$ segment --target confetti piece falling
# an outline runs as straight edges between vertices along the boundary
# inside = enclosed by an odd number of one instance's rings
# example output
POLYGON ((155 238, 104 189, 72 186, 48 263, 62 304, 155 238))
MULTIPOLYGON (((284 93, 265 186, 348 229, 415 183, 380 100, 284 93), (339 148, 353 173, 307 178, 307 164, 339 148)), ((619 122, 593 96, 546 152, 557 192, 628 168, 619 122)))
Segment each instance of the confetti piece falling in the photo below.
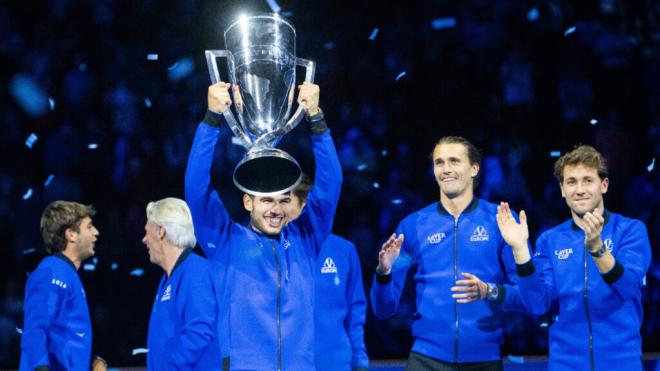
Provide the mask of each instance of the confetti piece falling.
POLYGON ((16 327, 16 332, 19 334, 23 334, 23 330, 20 328, 16 327))
POLYGON ((194 71, 195 65, 193 59, 190 57, 185 57, 180 59, 168 68, 168 76, 169 80, 174 82, 182 79, 190 75, 194 71))
POLYGON ((325 50, 331 50, 335 49, 336 45, 334 42, 330 41, 328 42, 326 42, 323 46, 325 50))
POLYGON ((507 357, 510 362, 519 364, 523 364, 524 362, 524 357, 520 356, 518 356, 508 355, 507 357))
POLYGON ((378 182, 374 182, 373 184, 373 188, 378 189, 380 188, 380 184, 378 182))
POLYGON ((212 243, 209 243, 207 244, 208 248, 216 248, 216 245, 212 243))
POLYGON ((86 63, 80 63, 78 67, 79 70, 83 72, 87 71, 88 67, 86 63))
POLYGON ((386 157, 388 155, 388 151, 384 149, 384 150, 381 151, 381 156, 386 157))
POLYGON ((83 270, 88 271, 95 271, 96 267, 94 264, 90 264, 88 263, 83 265, 83 270))
POLYGON ((399 73, 397 77, 396 76, 396 81, 398 81, 406 75, 406 71, 401 71, 403 72, 399 73))
POLYGON ((391 202, 392 204, 397 205, 402 204, 403 202, 403 200, 399 198, 395 198, 397 199, 392 199, 391 202))
POLYGON ((44 183, 44 186, 47 187, 51 184, 54 178, 54 175, 52 174, 50 174, 47 178, 44 183))
POLYGON ((134 355, 134 356, 138 354, 145 354, 149 352, 149 350, 145 348, 137 348, 132 350, 132 355, 134 355))
POLYGON ((596 125, 598 122, 598 120, 596 119, 591 119, 590 122, 591 125, 596 125))
POLYGON ((144 97, 145 106, 148 108, 151 108, 152 107, 152 103, 150 99, 148 97, 144 97))
POLYGON ((48 98, 50 109, 52 112, 55 109, 56 105, 55 100, 51 97, 48 98))
POLYGON ((569 28, 564 32, 564 35, 565 37, 575 32, 576 28, 577 27, 573 26, 569 28))
POLYGON ((98 148, 98 144, 94 143, 89 143, 91 144, 88 144, 87 148, 91 150, 97 149, 98 148))
POLYGON ((149 53, 147 56, 147 60, 152 61, 157 61, 159 59, 159 55, 155 53, 149 53))
POLYGON ((550 157, 557 158, 555 157, 559 157, 561 156, 561 152, 559 151, 551 151, 550 153, 550 157))
POLYGON ((266 0, 267 3, 271 10, 275 13, 279 13, 281 10, 281 8, 275 0, 266 0))
POLYGON ((453 17, 447 17, 443 18, 437 18, 431 21, 431 27, 436 30, 440 29, 451 28, 456 26, 456 19, 453 17))
POLYGON ((531 22, 532 22, 536 21, 539 17, 539 12, 537 8, 535 7, 534 7, 530 9, 527 14, 527 19, 531 22))
POLYGON ((35 133, 31 133, 28 137, 25 142, 25 144, 28 148, 32 149, 34 144, 38 139, 38 137, 35 133))
POLYGON ((374 28, 371 33, 368 39, 372 41, 375 40, 379 32, 379 28, 374 28))
POLYGON ((140 268, 137 268, 130 272, 130 275, 133 276, 139 277, 143 275, 144 274, 144 270, 140 268))
POLYGON ((32 188, 29 188, 26 192, 22 197, 23 200, 27 200, 32 196, 33 192, 32 188))
POLYGON ((36 252, 36 249, 34 248, 28 248, 30 249, 23 250, 23 254, 25 255, 30 254, 36 252))
POLYGON ((112 263, 111 266, 111 270, 116 270, 118 267, 119 266, 118 263, 112 263))
POLYGON ((649 172, 653 171, 655 163, 655 156, 652 160, 652 161, 647 167, 647 171, 649 172))
POLYGON ((367 169, 368 167, 368 165, 366 164, 359 164, 356 169, 359 171, 363 171, 367 169))

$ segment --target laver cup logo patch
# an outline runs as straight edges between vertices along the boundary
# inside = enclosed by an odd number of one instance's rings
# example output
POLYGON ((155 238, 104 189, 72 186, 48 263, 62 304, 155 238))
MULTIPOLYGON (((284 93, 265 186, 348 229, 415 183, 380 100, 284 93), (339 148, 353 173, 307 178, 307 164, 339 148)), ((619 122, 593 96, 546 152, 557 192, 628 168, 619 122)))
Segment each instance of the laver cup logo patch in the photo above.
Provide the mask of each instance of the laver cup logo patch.
POLYGON ((613 242, 611 238, 608 238, 604 240, 603 243, 606 249, 610 252, 612 252, 613 248, 614 247, 613 242))
POLYGON ((481 225, 476 227, 471 237, 470 236, 470 241, 474 242, 483 241, 487 241, 489 240, 489 236, 487 231, 484 226, 481 226, 481 225))
POLYGON ((171 299, 171 284, 167 286, 162 297, 160 301, 162 302, 171 299))
POLYGON ((327 257, 324 262, 323 266, 321 269, 321 273, 337 273, 337 268, 334 261, 329 257, 327 257))
POLYGON ((556 255, 558 259, 563 260, 567 259, 572 253, 573 255, 573 251, 572 247, 567 249, 555 250, 555 255, 556 255))
POLYGON ((436 234, 429 235, 427 238, 429 244, 435 244, 439 243, 446 237, 445 233, 434 233, 436 234))

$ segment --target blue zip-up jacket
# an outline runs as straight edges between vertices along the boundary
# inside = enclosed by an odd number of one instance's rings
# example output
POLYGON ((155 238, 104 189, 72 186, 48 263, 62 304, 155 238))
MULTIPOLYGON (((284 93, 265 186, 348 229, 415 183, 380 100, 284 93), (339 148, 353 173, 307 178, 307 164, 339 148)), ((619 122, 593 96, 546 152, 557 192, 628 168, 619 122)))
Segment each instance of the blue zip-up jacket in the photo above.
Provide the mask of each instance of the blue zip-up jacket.
POLYGON ((39 366, 48 366, 52 370, 89 370, 91 365, 92 329, 85 292, 74 264, 65 256, 60 253, 44 258, 35 271, 30 274, 27 281, 24 304, 24 326, 21 344, 20 370, 33 370, 39 366))
POLYGON ((475 198, 456 220, 448 213, 438 201, 404 218, 395 231, 405 236, 400 255, 395 262, 390 275, 382 276, 376 274, 371 292, 372 306, 377 318, 386 318, 395 314, 408 269, 415 269, 416 311, 413 318, 412 329, 414 340, 412 350, 432 358, 448 362, 480 362, 500 360, 499 346, 502 342, 502 310, 524 310, 518 291, 518 287, 512 284, 517 281, 516 268, 511 249, 504 241, 499 231, 496 220, 497 205, 475 198), (482 300, 460 305, 452 297, 451 288, 457 280, 465 279, 460 273, 473 273, 484 282, 490 282, 498 285, 500 293, 496 301, 490 302, 482 300))
POLYGON ((208 258, 217 263, 220 284, 219 289, 223 293, 220 304, 220 331, 223 360, 230 369, 247 370, 314 370, 314 322, 313 313, 314 291, 314 268, 320 247, 330 233, 342 182, 341 170, 330 132, 326 131, 311 138, 316 162, 315 185, 309 196, 307 205, 299 218, 285 226, 277 238, 271 238, 233 221, 229 216, 216 191, 212 188, 210 174, 214 150, 220 131, 217 127, 222 116, 208 114, 197 130, 190 153, 185 182, 185 196, 191 210, 197 238, 208 258))
POLYGON ((641 285, 650 263, 651 255, 650 245, 646 228, 642 222, 606 211, 604 215, 605 221, 601 235, 606 247, 617 260, 611 272, 601 275, 584 245, 584 233, 571 219, 543 233, 536 242, 536 252, 531 262, 517 266, 522 300, 534 314, 543 314, 553 307, 556 311, 556 319, 549 331, 549 370, 642 370, 640 328, 642 321, 641 285))
POLYGON ((208 261, 193 253, 189 249, 185 249, 178 258, 168 279, 166 272, 160 282, 154 302, 149 324, 147 346, 149 350, 147 354, 147 369, 156 371, 165 370, 222 370, 221 356, 217 328, 218 307, 211 269, 208 261))
POLYGON ((364 326, 367 307, 359 258, 354 244, 338 236, 331 234, 322 246, 316 265, 315 289, 316 293, 315 310, 315 358, 317 371, 325 371, 348 370, 362 368, 366 370, 370 366, 364 342, 364 326))

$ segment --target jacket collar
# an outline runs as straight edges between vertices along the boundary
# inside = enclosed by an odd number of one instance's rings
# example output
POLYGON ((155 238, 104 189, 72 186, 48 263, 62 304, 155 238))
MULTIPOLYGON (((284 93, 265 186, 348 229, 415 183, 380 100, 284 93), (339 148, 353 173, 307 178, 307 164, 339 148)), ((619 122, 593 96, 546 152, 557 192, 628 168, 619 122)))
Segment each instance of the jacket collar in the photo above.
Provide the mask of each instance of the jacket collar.
POLYGON ((191 251, 191 249, 189 248, 184 248, 184 250, 179 256, 173 267, 171 273, 170 271, 170 275, 171 277, 177 267, 182 264, 185 259, 190 255, 191 251))
MULTIPOLYGON (((466 208, 461 212, 461 214, 465 214, 470 212, 476 209, 480 200, 476 197, 473 197, 473 198, 466 208)), ((440 200, 437 203, 437 211, 441 214, 447 216, 451 216, 451 215, 443 206, 440 200)))
POLYGON ((56 252, 58 253, 53 254, 53 256, 63 260, 64 261, 72 267, 76 272, 78 271, 73 262, 66 256, 60 252, 56 252))

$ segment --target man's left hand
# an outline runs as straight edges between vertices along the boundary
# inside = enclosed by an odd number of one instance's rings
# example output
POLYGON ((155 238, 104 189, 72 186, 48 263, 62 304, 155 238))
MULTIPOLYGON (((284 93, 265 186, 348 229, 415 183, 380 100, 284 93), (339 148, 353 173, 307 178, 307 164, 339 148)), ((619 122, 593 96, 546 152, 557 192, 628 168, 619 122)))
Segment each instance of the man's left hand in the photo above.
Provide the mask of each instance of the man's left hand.
POLYGON ((468 273, 462 273, 460 274, 467 279, 456 281, 456 285, 451 288, 453 298, 459 303, 469 303, 474 301, 486 299, 488 291, 488 285, 482 281, 475 275, 468 273))
POLYGON ((299 91, 297 100, 298 104, 302 106, 308 116, 313 116, 319 112, 319 105, 320 89, 318 85, 306 82, 302 83, 304 84, 298 86, 299 91))

